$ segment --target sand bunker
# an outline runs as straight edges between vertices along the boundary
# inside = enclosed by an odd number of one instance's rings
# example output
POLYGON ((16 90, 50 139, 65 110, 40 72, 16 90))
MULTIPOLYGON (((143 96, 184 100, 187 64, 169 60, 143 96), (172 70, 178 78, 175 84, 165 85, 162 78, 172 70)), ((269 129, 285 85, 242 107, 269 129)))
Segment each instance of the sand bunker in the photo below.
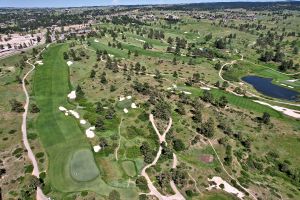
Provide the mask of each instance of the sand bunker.
POLYGON ((211 88, 207 87, 200 87, 201 89, 206 90, 211 90, 211 88))
POLYGON ((97 43, 100 41, 96 39, 93 41, 97 43))
POLYGON ((260 104, 268 106, 280 112, 284 113, 284 114, 295 118, 300 119, 300 111, 286 108, 278 106, 274 106, 265 102, 260 101, 256 100, 253 101, 256 102, 260 104))
POLYGON ((131 108, 136 109, 134 108, 138 108, 137 107, 135 103, 132 103, 131 106, 131 108))
POLYGON ((86 129, 85 133, 88 138, 94 138, 95 136, 94 129, 95 131, 95 126, 94 126, 92 127, 91 127, 87 129, 86 129))
POLYGON ((60 105, 59 110, 64 112, 68 110, 62 106, 61 107, 60 105))
POLYGON ((184 94, 188 94, 189 95, 193 93, 187 91, 183 91, 184 94))
POLYGON ((132 98, 132 96, 128 96, 125 98, 130 99, 132 98))
POLYGON ((36 60, 36 64, 41 65, 43 65, 43 61, 39 61, 41 60, 37 61, 36 60))
POLYGON ((124 113, 128 113, 128 109, 125 108, 123 109, 124 113))
POLYGON ((291 82, 292 83, 298 81, 300 79, 293 79, 291 80, 286 80, 287 82, 291 82))
POLYGON ((80 120, 80 124, 84 124, 83 125, 87 123, 86 120, 82 120, 84 119, 80 120))
POLYGON ((119 101, 121 101, 125 100, 125 97, 121 96, 119 99, 119 101))
POLYGON ((99 152, 101 149, 102 148, 98 145, 94 146, 93 147, 94 152, 99 152))
POLYGON ((229 193, 236 195, 238 198, 243 199, 243 198, 245 195, 245 194, 229 184, 220 177, 215 176, 211 179, 208 179, 208 181, 213 182, 216 184, 212 184, 207 188, 206 189, 210 190, 214 188, 217 189, 221 189, 229 193), (221 187, 219 186, 222 185, 221 187))
POLYGON ((79 119, 80 118, 79 114, 75 111, 73 110, 69 110, 70 114, 72 114, 75 118, 79 119))
POLYGON ((73 62, 71 61, 67 61, 67 65, 69 66, 73 64, 73 62))
POLYGON ((145 41, 140 39, 134 39, 143 43, 145 43, 145 41))
POLYGON ((72 99, 76 99, 76 91, 74 91, 76 90, 72 91, 67 95, 69 99, 74 100, 72 99))

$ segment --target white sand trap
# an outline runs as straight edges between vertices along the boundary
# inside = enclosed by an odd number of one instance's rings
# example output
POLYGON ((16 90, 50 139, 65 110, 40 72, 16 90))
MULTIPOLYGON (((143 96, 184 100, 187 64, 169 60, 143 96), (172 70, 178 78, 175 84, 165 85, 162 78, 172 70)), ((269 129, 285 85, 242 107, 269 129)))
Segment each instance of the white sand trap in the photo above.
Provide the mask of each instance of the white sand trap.
POLYGON ((123 109, 124 113, 128 113, 128 109, 125 108, 123 109))
POLYGON ((292 86, 287 86, 287 87, 291 88, 295 88, 292 86))
POLYGON ((173 87, 168 87, 167 90, 171 90, 172 88, 173 87))
POLYGON ((76 99, 76 91, 74 91, 76 90, 72 91, 67 95, 69 99, 74 100, 72 99, 76 99))
POLYGON ((138 108, 137 107, 135 103, 132 103, 131 106, 131 108, 136 109, 134 108, 138 108))
POLYGON ((291 83, 298 81, 300 79, 293 79, 291 80, 285 80, 288 82, 293 82, 291 83))
POLYGON ((61 106, 59 106, 59 110, 64 112, 68 110, 65 108, 66 107, 61 106))
POLYGON ((132 98, 132 96, 128 96, 125 98, 130 99, 132 98))
POLYGON ((79 119, 80 118, 79 114, 75 111, 73 110, 69 110, 70 114, 72 114, 75 118, 79 119))
POLYGON ((207 188, 206 189, 210 190, 214 188, 219 189, 223 189, 220 186, 222 183, 224 187, 223 190, 229 193, 236 195, 238 198, 243 199, 245 196, 245 194, 229 184, 220 177, 215 176, 211 179, 208 178, 208 181, 214 181, 212 182, 216 183, 211 185, 207 188))
POLYGON ((36 64, 41 65, 43 65, 43 61, 39 61, 41 60, 37 61, 36 60, 36 64))
POLYGON ((207 87, 200 87, 201 89, 206 90, 211 90, 211 88, 207 87))
POLYGON ((145 41, 140 39, 134 39, 143 43, 145 43, 145 41))
POLYGON ((256 102, 260 104, 268 106, 280 112, 284 113, 284 114, 295 118, 300 119, 300 111, 286 108, 278 106, 274 106, 265 102, 260 101, 256 100, 253 101, 256 102))
POLYGON ((100 41, 96 39, 93 41, 97 43, 100 41))
POLYGON ((95 127, 93 127, 95 126, 91 127, 87 129, 86 129, 85 133, 88 138, 94 138, 95 136, 95 132, 94 134, 95 127))
POLYGON ((119 99, 119 101, 121 101, 125 100, 125 97, 121 96, 119 99))
POLYGON ((189 95, 193 93, 187 91, 183 91, 184 94, 188 94, 189 95))
POLYGON ((82 120, 84 119, 80 120, 80 124, 84 124, 83 125, 87 123, 86 120, 82 120))
POLYGON ((110 54, 108 54, 110 58, 111 56, 113 59, 114 55, 110 54))
POLYGON ((65 116, 68 116, 69 114, 67 110, 65 113, 65 116))
POLYGON ((184 32, 186 34, 189 32, 184 32))
POLYGON ((176 84, 172 84, 172 86, 175 90, 177 87, 177 85, 176 84))
POLYGON ((286 87, 288 85, 284 84, 279 84, 286 87))
POLYGON ((71 61, 67 61, 67 65, 69 66, 73 64, 73 62, 71 61))
POLYGON ((101 149, 102 148, 98 145, 94 146, 93 147, 94 152, 99 152, 101 149))

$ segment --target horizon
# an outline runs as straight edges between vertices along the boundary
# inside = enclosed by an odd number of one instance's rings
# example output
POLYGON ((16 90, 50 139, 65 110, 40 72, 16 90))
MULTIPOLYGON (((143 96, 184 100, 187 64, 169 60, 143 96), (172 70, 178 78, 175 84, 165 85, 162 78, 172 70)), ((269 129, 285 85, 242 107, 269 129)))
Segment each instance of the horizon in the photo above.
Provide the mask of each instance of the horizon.
MULTIPOLYGON (((187 0, 151 0, 149 1, 145 0, 141 0, 136 3, 138 1, 128 0, 104 0, 100 3, 96 0, 85 0, 87 1, 71 0, 67 1, 55 0, 45 2, 38 0, 1 0, 0 4, 0 8, 57 8, 80 7, 86 7, 109 6, 117 6, 152 5, 166 5, 181 4, 204 3, 223 3, 240 2, 244 3, 251 2, 263 2, 268 3, 268 2, 272 3, 277 2, 288 2, 288 0, 249 0, 251 1, 243 0, 187 0)), ((292 0, 294 3, 300 0, 292 0)))

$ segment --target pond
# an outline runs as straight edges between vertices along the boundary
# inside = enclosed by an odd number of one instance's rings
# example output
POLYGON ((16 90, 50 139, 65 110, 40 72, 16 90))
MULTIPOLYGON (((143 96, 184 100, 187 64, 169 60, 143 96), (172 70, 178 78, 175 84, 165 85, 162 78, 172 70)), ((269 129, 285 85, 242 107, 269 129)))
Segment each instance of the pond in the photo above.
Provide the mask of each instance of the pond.
POLYGON ((299 100, 299 93, 296 91, 288 89, 284 87, 279 86, 272 83, 272 78, 266 78, 250 75, 252 76, 246 76, 242 78, 242 80, 250 84, 259 92, 265 95, 270 97, 283 99, 291 101, 294 101, 299 100))

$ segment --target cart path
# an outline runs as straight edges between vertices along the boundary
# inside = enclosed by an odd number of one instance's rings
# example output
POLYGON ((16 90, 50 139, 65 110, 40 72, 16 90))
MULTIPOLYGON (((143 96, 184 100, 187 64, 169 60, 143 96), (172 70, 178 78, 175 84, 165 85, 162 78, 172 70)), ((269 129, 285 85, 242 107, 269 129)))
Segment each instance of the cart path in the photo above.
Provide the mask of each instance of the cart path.
MULTIPOLYGON (((21 128, 22 132, 22 137, 24 145, 28 153, 28 157, 31 161, 33 166, 33 170, 32 175, 38 178, 39 178, 40 171, 39 170, 37 161, 28 141, 27 134, 27 117, 29 104, 30 100, 28 92, 26 88, 26 79, 31 72, 35 69, 35 65, 29 62, 32 59, 29 59, 25 62, 28 64, 33 67, 25 74, 25 75, 22 80, 22 86, 26 99, 26 101, 24 107, 24 112, 22 116, 22 124, 21 128)), ((37 187, 36 198, 38 200, 46 200, 51 199, 44 195, 40 187, 37 187)), ((38 54, 40 55, 49 45, 48 45, 38 54)))
POLYGON ((122 117, 120 123, 118 127, 118 131, 119 139, 117 148, 115 150, 115 158, 117 162, 118 160, 118 153, 121 143, 121 129, 120 131, 121 127, 123 120, 123 119, 122 117))
MULTIPOLYGON (((152 163, 149 164, 144 167, 142 171, 141 175, 144 176, 147 182, 148 187, 150 191, 147 195, 152 195, 156 196, 159 200, 185 200, 184 196, 179 192, 173 180, 170 181, 171 188, 172 188, 175 194, 170 196, 166 196, 161 194, 156 188, 150 179, 150 178, 147 173, 146 170, 152 166, 156 165, 157 162, 160 157, 162 150, 162 149, 161 145, 160 145, 156 156, 152 163)), ((160 144, 167 141, 165 141, 165 137, 172 125, 172 118, 169 119, 169 123, 166 129, 163 134, 163 135, 160 134, 155 124, 154 118, 152 114, 149 115, 149 120, 150 120, 155 131, 158 136, 160 144)), ((173 154, 173 167, 177 168, 176 167, 177 165, 177 158, 175 154, 173 154)))

